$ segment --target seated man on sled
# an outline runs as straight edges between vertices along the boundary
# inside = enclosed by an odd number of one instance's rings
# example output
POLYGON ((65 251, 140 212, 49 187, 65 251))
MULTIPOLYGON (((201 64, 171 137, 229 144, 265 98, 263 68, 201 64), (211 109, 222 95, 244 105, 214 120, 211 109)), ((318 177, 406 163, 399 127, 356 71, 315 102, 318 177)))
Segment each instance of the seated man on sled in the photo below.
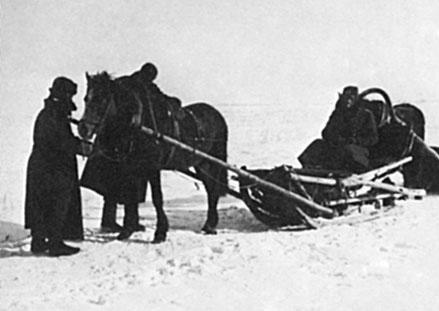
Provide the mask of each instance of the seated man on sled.
POLYGON ((353 86, 344 87, 343 93, 340 95, 335 108, 322 132, 322 139, 318 139, 312 142, 298 158, 304 168, 320 168, 332 170, 344 170, 356 173, 363 172, 371 168, 370 159, 370 148, 379 142, 378 128, 373 113, 361 105, 358 99, 358 88, 353 86))

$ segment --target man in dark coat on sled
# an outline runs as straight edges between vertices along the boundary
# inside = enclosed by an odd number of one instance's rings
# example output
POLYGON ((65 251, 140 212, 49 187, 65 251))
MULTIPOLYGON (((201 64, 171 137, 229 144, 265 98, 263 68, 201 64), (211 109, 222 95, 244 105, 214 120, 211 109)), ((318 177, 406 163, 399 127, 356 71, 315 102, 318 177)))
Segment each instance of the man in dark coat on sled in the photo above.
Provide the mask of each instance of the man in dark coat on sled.
POLYGON ((83 231, 81 203, 78 178, 76 154, 87 155, 91 152, 91 144, 85 142, 74 136, 70 127, 69 118, 71 111, 77 109, 72 100, 77 91, 77 85, 72 81, 64 77, 58 77, 54 81, 50 90, 50 94, 44 103, 44 108, 40 112, 35 122, 33 137, 33 148, 28 162, 26 186, 25 211, 25 227, 31 229, 32 240, 31 245, 31 251, 35 254, 48 252, 50 256, 71 255, 78 252, 79 248, 69 246, 63 243, 63 239, 78 240, 83 240, 83 231))
POLYGON ((353 86, 347 86, 340 95, 335 108, 322 132, 322 139, 318 139, 312 142, 298 158, 304 168, 321 168, 331 170, 343 170, 356 173, 364 172, 370 168, 370 148, 378 143, 378 128, 373 113, 360 105, 358 98, 358 88, 353 86))

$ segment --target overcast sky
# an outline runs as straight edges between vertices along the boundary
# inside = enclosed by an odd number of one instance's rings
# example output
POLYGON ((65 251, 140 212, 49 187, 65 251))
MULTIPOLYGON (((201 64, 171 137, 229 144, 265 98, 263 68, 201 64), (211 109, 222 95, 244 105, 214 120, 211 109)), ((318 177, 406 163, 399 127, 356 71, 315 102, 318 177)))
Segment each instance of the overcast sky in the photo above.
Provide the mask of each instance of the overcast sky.
POLYGON ((120 0, 90 1, 41 0, 35 1, 1 0, 1 87, 2 112, 10 105, 25 107, 34 112, 41 106, 41 99, 47 95, 47 89, 54 76, 65 75, 80 83, 80 95, 75 99, 81 107, 86 71, 106 70, 116 75, 128 74, 137 69, 146 61, 153 61, 159 68, 158 84, 165 92, 181 97, 184 103, 199 100, 214 102, 266 102, 281 104, 301 105, 294 99, 318 92, 321 97, 336 93, 342 86, 352 83, 362 87, 379 86, 388 90, 392 97, 410 100, 439 98, 439 1, 371 0, 294 0, 235 0, 167 0, 157 1, 135 0, 124 1, 120 0))
MULTIPOLYGON (((235 0, 86 0, 0 0, 0 149, 0 195, 4 204, 22 208, 26 162, 32 146, 32 131, 34 119, 42 106, 52 80, 59 75, 69 76, 79 84, 79 93, 74 99, 80 108, 74 117, 80 117, 83 107, 82 99, 85 91, 85 72, 95 73, 104 69, 117 76, 131 73, 147 61, 154 62, 159 69, 158 84, 164 92, 180 97, 183 102, 206 101, 221 109, 222 104, 248 103, 248 109, 259 109, 259 115, 272 111, 270 105, 280 105, 289 118, 274 120, 276 114, 268 115, 266 124, 259 125, 268 130, 285 122, 298 122, 298 128, 311 139, 317 135, 332 109, 338 91, 348 84, 356 84, 362 89, 375 86, 385 89, 394 101, 429 102, 430 108, 422 106, 432 125, 439 124, 439 115, 434 103, 439 103, 439 1, 429 0, 406 1, 402 0, 235 0)), ((259 122, 238 116, 244 106, 240 106, 232 119, 230 140, 236 142, 242 135, 241 123, 259 122)), ((234 113, 233 106, 228 106, 228 113, 234 113)))

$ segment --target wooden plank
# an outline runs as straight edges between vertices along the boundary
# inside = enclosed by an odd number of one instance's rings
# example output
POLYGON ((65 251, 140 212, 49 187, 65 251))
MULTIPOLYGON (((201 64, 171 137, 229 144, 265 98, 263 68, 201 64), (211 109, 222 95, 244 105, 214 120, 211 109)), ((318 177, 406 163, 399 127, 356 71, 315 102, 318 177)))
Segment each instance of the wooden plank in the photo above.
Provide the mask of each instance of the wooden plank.
POLYGON ((338 183, 336 179, 332 178, 322 177, 318 177, 302 175, 290 172, 290 176, 293 180, 301 182, 306 183, 318 184, 328 186, 336 186, 338 183))
POLYGON ((386 174, 411 161, 412 161, 412 157, 406 157, 406 158, 390 164, 381 167, 367 172, 362 174, 356 174, 341 180, 341 184, 346 187, 351 187, 363 184, 363 181, 373 180, 382 176, 386 174))
POLYGON ((372 196, 355 197, 351 198, 346 198, 335 200, 331 200, 325 203, 326 206, 330 206, 332 207, 341 205, 352 204, 360 204, 377 201, 378 200, 382 200, 387 198, 391 198, 400 199, 404 197, 404 195, 402 194, 388 193, 382 193, 384 194, 379 194, 372 196))
POLYGON ((366 185, 371 187, 374 188, 383 190, 388 191, 392 193, 397 193, 402 194, 412 199, 417 198, 415 199, 421 198, 426 196, 426 191, 423 189, 410 189, 400 186, 398 186, 386 183, 374 181, 363 181, 365 182, 361 185, 366 185))

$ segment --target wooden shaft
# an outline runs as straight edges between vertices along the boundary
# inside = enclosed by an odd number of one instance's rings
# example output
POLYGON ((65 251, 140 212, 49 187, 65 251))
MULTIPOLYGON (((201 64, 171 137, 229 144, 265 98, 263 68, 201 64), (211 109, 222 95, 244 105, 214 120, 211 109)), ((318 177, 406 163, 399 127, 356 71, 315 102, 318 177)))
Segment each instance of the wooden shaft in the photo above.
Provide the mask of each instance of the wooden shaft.
POLYGON ((281 187, 272 183, 266 181, 256 176, 216 158, 208 154, 198 150, 166 135, 157 132, 147 127, 143 126, 139 129, 144 133, 157 139, 176 146, 183 150, 190 152, 194 155, 207 160, 218 165, 234 172, 240 176, 246 178, 255 183, 267 189, 274 191, 283 196, 314 210, 321 212, 326 216, 333 217, 334 213, 332 209, 322 206, 299 195, 293 192, 288 191, 281 187))
POLYGON ((337 184, 337 180, 333 178, 320 177, 308 176, 290 172, 290 176, 293 180, 305 183, 310 183, 323 185, 328 186, 336 186, 337 184))
POLYGON ((341 184, 346 187, 351 187, 363 184, 364 181, 371 180, 378 178, 395 169, 411 161, 413 157, 407 157, 401 160, 384 166, 370 171, 365 173, 351 176, 346 178, 341 181, 341 184))
POLYGON ((372 180, 380 177, 395 169, 396 169, 407 163, 412 161, 414 159, 410 156, 389 164, 378 168, 367 172, 362 174, 357 175, 357 177, 366 180, 372 180))
POLYGON ((426 191, 423 189, 410 189, 403 187, 385 183, 381 182, 371 181, 365 181, 361 184, 366 185, 375 188, 387 191, 394 193, 399 193, 405 195, 410 198, 419 197, 423 197, 426 195, 426 191))

